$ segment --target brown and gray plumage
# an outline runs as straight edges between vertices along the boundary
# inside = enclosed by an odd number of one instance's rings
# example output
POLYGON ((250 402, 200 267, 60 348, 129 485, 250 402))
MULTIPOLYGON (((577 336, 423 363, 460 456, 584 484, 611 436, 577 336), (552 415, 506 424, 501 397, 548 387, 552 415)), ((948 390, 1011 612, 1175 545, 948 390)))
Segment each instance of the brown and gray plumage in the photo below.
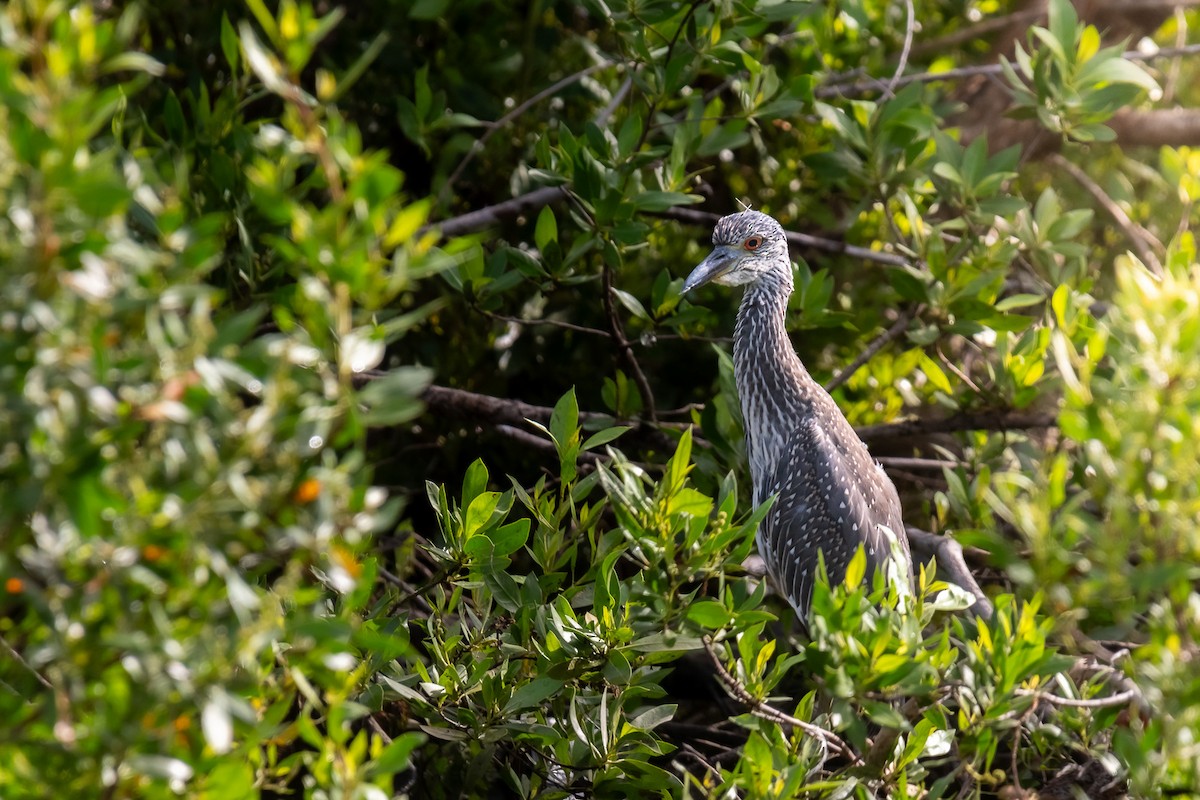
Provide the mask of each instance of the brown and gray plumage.
POLYGON ((779 495, 757 533, 758 548, 777 587, 784 593, 802 621, 806 622, 821 551, 831 584, 840 583, 859 544, 865 549, 869 576, 881 569, 890 579, 911 582, 912 567, 897 491, 827 392, 813 380, 794 351, 785 328, 786 305, 793 290, 793 274, 784 231, 774 218, 754 210, 722 217, 713 232, 714 251, 686 278, 684 293, 707 283, 746 287, 738 313, 734 341, 735 376, 743 414, 755 505, 775 494, 779 495))

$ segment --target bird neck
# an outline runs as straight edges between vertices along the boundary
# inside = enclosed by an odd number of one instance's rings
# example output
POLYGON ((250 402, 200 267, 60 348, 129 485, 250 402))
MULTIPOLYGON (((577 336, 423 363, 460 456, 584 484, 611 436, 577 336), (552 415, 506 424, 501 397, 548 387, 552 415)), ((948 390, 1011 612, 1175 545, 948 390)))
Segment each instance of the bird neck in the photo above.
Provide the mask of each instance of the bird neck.
POLYGON ((745 425, 748 454, 754 486, 755 503, 762 502, 769 492, 769 481, 789 435, 799 422, 819 404, 824 391, 812 378, 796 354, 785 328, 787 304, 792 288, 789 274, 785 277, 765 276, 747 286, 738 314, 734 345, 735 376, 745 425))

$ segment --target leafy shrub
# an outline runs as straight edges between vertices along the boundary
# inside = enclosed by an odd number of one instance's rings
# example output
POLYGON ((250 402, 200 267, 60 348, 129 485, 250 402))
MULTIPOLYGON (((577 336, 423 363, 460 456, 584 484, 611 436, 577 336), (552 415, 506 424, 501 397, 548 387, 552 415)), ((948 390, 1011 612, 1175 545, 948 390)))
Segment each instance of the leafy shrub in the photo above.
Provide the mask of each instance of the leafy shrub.
MULTIPOLYGON (((1036 162, 1028 141, 1001 148, 956 129, 951 68, 971 50, 921 54, 905 4, 549 2, 524 9, 425 0, 339 9, 304 3, 93 5, 23 0, 0 11, 0 270, 0 464, 2 701, 10 722, 0 753, 5 797, 100 794, 107 797, 670 796, 1021 796, 1027 790, 1151 795, 1197 789, 1196 540, 1197 271, 1193 236, 1196 152, 1167 146, 1154 165, 1123 149, 1114 114, 1138 114, 1159 85, 1059 0, 999 73, 1017 111, 1063 146, 1058 162, 1036 162), (881 455, 904 489, 907 516, 988 552, 970 555, 997 605, 994 619, 977 620, 928 564, 911 598, 868 578, 858 560, 843 586, 818 585, 808 632, 745 566, 764 507, 748 505, 738 404, 727 347, 733 299, 680 296, 684 266, 697 260, 705 197, 719 209, 744 196, 804 233, 791 319, 802 356, 881 455), (1147 262, 1112 255, 1134 239, 1147 262)), ((961 3, 916 3, 931 42, 963 41, 961 3)))

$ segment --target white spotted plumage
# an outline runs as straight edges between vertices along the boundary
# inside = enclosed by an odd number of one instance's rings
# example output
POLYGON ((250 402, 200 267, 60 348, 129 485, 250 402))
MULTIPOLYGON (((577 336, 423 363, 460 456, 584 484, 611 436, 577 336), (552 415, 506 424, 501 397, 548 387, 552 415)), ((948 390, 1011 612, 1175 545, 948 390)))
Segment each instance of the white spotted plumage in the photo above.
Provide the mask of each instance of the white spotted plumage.
POLYGON ((793 349, 785 329, 786 304, 794 286, 785 233, 774 219, 760 212, 747 211, 721 218, 713 234, 714 253, 687 278, 685 291, 709 281, 747 287, 738 312, 734 341, 735 376, 743 414, 755 505, 775 494, 779 495, 757 533, 758 547, 772 577, 802 620, 806 620, 820 551, 831 582, 841 581, 858 545, 864 546, 869 568, 906 576, 911 581, 911 565, 898 495, 893 485, 826 391, 812 379, 793 349), (894 553, 898 562, 895 570, 885 569, 894 553))

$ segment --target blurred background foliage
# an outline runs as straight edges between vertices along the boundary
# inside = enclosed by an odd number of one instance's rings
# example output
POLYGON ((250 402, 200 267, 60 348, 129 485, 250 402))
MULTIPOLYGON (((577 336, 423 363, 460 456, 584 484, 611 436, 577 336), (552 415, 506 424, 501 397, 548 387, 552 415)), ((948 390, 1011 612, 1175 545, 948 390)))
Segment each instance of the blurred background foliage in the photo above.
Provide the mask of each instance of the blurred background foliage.
POLYGON ((1200 176, 1196 5, 1068 0, 600 0, 143 3, 12 0, 0 12, 0 526, 0 709, 0 786, 5 797, 773 796, 1144 797, 1200 792, 1200 590, 1200 374, 1200 280, 1193 233, 1200 176), (737 295, 713 289, 681 298, 682 277, 704 254, 711 225, 742 202, 775 215, 792 234, 798 279, 789 321, 796 347, 899 484, 909 525, 954 537, 998 609, 993 620, 975 620, 930 569, 909 602, 852 570, 846 586, 819 589, 810 634, 743 566, 764 508, 750 508, 729 347, 737 295))

